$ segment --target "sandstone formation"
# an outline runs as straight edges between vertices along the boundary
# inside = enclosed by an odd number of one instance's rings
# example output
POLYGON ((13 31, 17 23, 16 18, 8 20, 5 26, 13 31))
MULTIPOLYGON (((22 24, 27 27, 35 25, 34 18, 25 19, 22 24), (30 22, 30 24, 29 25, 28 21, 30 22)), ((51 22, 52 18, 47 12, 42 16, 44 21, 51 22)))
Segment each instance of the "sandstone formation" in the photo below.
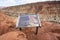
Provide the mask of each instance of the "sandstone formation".
POLYGON ((23 32, 15 31, 11 31, 13 32, 9 32, 5 34, 4 33, 1 37, 0 35, 0 40, 27 40, 26 37, 26 36, 23 32))
POLYGON ((43 3, 35 3, 31 4, 23 5, 14 6, 5 8, 1 10, 0 11, 0 40, 60 40, 60 23, 59 25, 60 21, 60 2, 47 2, 43 3), (22 28, 22 31, 19 31, 16 27, 16 22, 18 14, 20 14, 21 13, 39 13, 41 18, 41 22, 42 24, 41 28, 39 27, 38 33, 36 36, 35 34, 36 30, 35 32, 36 28, 35 27, 31 28, 22 28))
POLYGON ((60 23, 60 1, 58 2, 59 1, 55 2, 41 2, 28 4, 24 5, 20 5, 8 7, 1 10, 2 12, 6 12, 4 13, 10 16, 17 17, 19 14, 24 13, 28 13, 26 14, 31 13, 39 13, 40 15, 41 20, 45 21, 49 21, 58 22, 60 23))

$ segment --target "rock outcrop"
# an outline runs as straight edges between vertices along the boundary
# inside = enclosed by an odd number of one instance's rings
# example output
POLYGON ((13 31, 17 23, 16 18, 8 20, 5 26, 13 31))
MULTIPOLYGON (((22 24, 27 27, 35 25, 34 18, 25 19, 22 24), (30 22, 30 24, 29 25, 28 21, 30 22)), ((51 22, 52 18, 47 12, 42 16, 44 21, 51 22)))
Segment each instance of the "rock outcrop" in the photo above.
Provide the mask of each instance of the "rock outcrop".
POLYGON ((0 40, 27 40, 26 36, 23 32, 15 31, 11 31, 13 32, 9 32, 0 36, 0 40))
POLYGON ((24 5, 20 5, 9 7, 5 8, 0 11, 5 12, 5 14, 9 15, 10 16, 17 17, 19 14, 24 13, 28 13, 26 14, 31 13, 39 13, 40 15, 41 20, 45 21, 49 21, 58 22, 60 23, 60 1, 58 2, 59 1, 55 2, 41 2, 28 4, 24 5))
POLYGON ((25 5, 18 6, 10 7, 0 10, 0 40, 60 40, 60 24, 59 24, 55 22, 60 22, 60 6, 59 2, 50 2, 46 3, 36 3, 25 5), (20 31, 17 29, 16 28, 16 22, 17 18, 16 20, 18 14, 20 14, 21 13, 39 13, 42 21, 41 20, 42 25, 40 29, 39 27, 38 33, 39 34, 35 35, 36 30, 35 32, 36 28, 32 27, 34 28, 22 28, 22 31, 20 31), (14 18, 13 19, 13 17, 14 17, 14 18), (50 22, 49 23, 49 21, 50 21, 50 22))

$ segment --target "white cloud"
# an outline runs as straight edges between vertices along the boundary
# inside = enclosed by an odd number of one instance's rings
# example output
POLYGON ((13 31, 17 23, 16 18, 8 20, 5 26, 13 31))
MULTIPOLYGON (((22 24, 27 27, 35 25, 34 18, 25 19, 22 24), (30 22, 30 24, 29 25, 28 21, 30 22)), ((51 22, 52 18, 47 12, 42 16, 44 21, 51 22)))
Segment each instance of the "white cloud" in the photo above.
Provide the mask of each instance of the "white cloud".
MULTIPOLYGON (((35 2, 39 2, 41 0, 20 0, 22 1, 17 1, 18 3, 22 4, 31 3, 35 2)), ((16 1, 16 0, 15 0, 15 1, 16 1)))
MULTIPOLYGON (((0 6, 9 6, 20 5, 29 3, 38 2, 48 1, 48 0, 5 0, 0 0, 0 6)), ((50 1, 51 1, 53 0, 49 0, 50 1)))
POLYGON ((0 2, 0 6, 10 6, 15 4, 15 0, 3 0, 0 2))

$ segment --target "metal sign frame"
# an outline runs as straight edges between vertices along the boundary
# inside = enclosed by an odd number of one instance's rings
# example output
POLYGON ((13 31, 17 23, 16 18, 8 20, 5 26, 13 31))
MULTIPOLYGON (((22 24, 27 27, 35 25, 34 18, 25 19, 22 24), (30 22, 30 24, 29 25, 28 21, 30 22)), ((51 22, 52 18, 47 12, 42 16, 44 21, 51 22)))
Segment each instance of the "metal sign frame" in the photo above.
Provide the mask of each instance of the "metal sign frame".
MULTIPOLYGON (((41 27, 41 23, 39 14, 24 14, 25 15, 37 15, 39 24, 38 25, 37 27, 35 24, 36 28, 36 35, 38 32, 38 27, 41 27)), ((19 22, 20 20, 20 16, 23 15, 23 14, 20 14, 18 17, 16 24, 16 27, 20 29, 21 31, 22 29, 21 28, 23 27, 18 27, 19 22)))

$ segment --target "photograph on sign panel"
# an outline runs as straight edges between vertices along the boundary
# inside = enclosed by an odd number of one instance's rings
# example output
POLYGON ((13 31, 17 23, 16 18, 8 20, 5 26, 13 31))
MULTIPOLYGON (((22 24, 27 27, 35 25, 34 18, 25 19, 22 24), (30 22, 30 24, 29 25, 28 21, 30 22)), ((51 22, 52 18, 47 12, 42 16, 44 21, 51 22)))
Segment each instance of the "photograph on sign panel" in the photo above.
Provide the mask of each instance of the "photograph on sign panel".
POLYGON ((29 22, 30 26, 39 26, 39 22, 38 17, 37 15, 30 15, 29 18, 30 18, 29 22))

